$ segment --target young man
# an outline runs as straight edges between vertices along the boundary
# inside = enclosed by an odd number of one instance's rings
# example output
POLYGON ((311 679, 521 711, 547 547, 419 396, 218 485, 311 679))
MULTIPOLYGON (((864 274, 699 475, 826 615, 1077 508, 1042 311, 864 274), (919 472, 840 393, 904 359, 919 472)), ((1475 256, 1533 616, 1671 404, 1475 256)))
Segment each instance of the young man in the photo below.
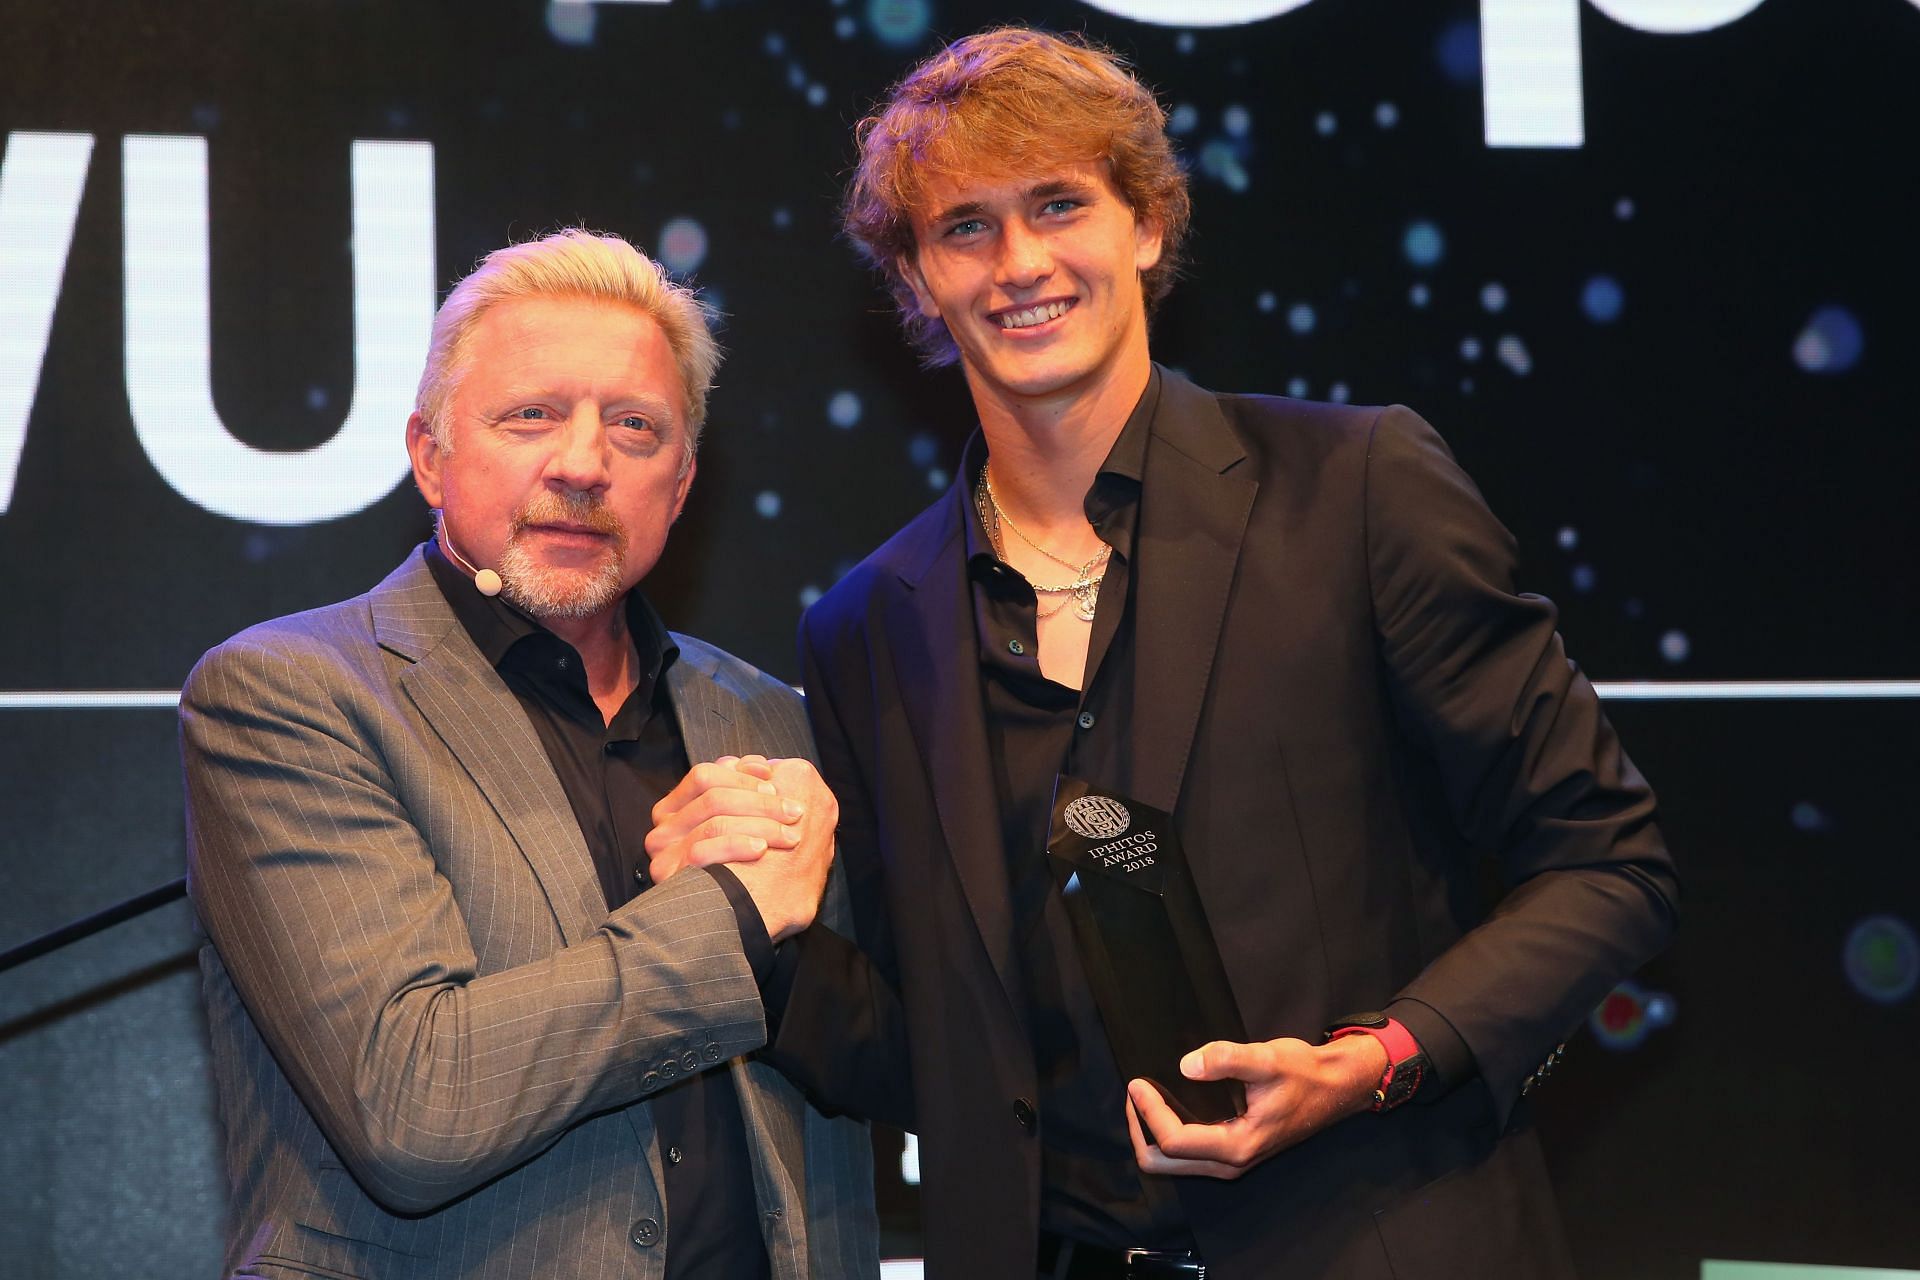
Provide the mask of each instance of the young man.
POLYGON ((738 754, 808 755, 806 723, 793 691, 707 644, 668 632, 639 590, 686 498, 718 353, 699 302, 623 240, 572 231, 497 251, 454 289, 440 311, 407 442, 419 488, 438 516, 436 535, 365 596, 250 629, 207 654, 182 693, 191 897, 206 931, 205 992, 233 1192, 227 1274, 251 1277, 832 1277, 878 1275, 868 1139, 862 1126, 815 1113, 779 1074, 745 1059, 766 1034, 759 987, 779 938, 847 910, 836 880, 825 896, 835 810, 805 760, 755 761, 768 785, 729 767, 738 754), (766 857, 662 884, 668 864, 744 851, 766 857), (695 791, 737 813, 721 830, 679 798, 695 791), (769 792, 813 786, 805 810, 769 792))
POLYGON ((815 1095, 919 1133, 930 1276, 1547 1277, 1571 1273, 1523 1094, 1546 1073, 1587 1011, 1668 938, 1677 891, 1647 785, 1623 755, 1590 684, 1567 660, 1548 601, 1515 593, 1512 542, 1432 430, 1413 413, 1211 393, 1150 361, 1147 310, 1168 288, 1188 219, 1187 191, 1154 97, 1107 53, 1075 40, 1012 27, 961 40, 914 69, 860 128, 861 160, 847 201, 847 230, 889 281, 912 338, 933 363, 960 361, 980 422, 953 489, 829 591, 801 628, 809 711, 833 791, 861 950, 812 929, 794 944, 774 1053, 815 1095), (1146 1082, 1122 1079, 1045 852, 1055 778, 1064 772, 1171 815, 1249 1040, 1191 1045, 1183 1073, 1244 1083, 1245 1114, 1216 1125, 1183 1124, 1146 1082), (1490 909, 1480 888, 1489 855, 1509 888, 1490 909))

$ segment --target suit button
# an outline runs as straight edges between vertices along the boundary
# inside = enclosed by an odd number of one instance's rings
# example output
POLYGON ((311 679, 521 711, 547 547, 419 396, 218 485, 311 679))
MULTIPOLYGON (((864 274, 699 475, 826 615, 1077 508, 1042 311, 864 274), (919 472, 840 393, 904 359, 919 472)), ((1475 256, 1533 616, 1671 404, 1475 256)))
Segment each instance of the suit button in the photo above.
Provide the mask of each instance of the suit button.
POLYGON ((1083 730, 1090 730, 1096 722, 1096 718, 1094 714, 1088 711, 1082 711, 1077 718, 1078 726, 1083 730))
POLYGON ((659 1070, 662 1077, 670 1079, 674 1077, 678 1074, 678 1066, 676 1062, 670 1059, 663 1063, 659 1070))
POLYGON ((1013 1104, 1013 1114, 1022 1129, 1029 1133, 1033 1132, 1036 1124, 1036 1114, 1033 1104, 1025 1098, 1017 1098, 1013 1104))
POLYGON ((647 1071, 643 1078, 643 1087, 650 1089, 654 1087, 659 1081, 659 1076, 657 1072, 653 1071, 647 1071))
POLYGON ((659 1241, 660 1229, 658 1222, 651 1218, 643 1218, 634 1222, 630 1231, 630 1239, 636 1245, 642 1247, 650 1247, 659 1241))
POLYGON ((683 1161, 684 1157, 683 1153, 678 1146, 670 1146, 666 1154, 667 1163, 674 1165, 678 1165, 683 1161))
POLYGON ((1009 641, 1007 647, 1009 652, 1015 656, 1023 656, 1026 650, 1024 645, 1019 639, 1009 641))
POLYGON ((681 1060, 681 1067, 690 1072, 696 1070, 699 1064, 699 1056, 689 1049, 683 1056, 681 1060))
POLYGON ((704 1051, 706 1059, 710 1062, 715 1062, 719 1060, 721 1056, 718 1046, 713 1044, 708 1044, 704 1051))

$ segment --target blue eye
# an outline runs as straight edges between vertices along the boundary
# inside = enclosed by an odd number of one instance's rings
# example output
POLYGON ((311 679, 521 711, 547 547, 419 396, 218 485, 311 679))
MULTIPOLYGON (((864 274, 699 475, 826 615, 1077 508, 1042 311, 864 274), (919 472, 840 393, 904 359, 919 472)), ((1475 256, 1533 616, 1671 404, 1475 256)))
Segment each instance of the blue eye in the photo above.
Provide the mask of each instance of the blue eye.
POLYGON ((621 417, 618 421, 621 426, 637 430, 653 430, 653 424, 649 418, 635 414, 629 414, 621 417))
POLYGON ((948 229, 947 234, 951 236, 965 236, 975 234, 984 228, 981 221, 977 219, 967 219, 956 223, 948 229))
POLYGON ((512 416, 519 419, 528 420, 537 420, 544 419, 546 415, 544 410, 536 406, 528 406, 515 411, 512 416))

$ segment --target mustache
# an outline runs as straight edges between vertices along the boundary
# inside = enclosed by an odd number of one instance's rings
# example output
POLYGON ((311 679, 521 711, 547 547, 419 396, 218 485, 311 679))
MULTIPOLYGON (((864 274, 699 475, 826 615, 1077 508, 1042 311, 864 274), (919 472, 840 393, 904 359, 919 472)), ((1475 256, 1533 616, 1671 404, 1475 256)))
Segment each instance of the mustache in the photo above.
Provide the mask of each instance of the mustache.
POLYGON ((536 495, 514 514, 511 531, 515 535, 534 525, 563 522, 583 525, 598 533, 618 539, 625 538, 624 525, 597 495, 581 491, 547 492, 536 495))

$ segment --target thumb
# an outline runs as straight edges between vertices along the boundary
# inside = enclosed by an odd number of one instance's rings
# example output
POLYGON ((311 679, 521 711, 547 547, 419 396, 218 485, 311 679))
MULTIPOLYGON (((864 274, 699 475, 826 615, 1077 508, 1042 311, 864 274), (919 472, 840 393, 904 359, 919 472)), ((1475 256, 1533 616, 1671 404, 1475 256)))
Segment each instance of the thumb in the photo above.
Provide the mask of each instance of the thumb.
POLYGON ((1251 1058, 1252 1046, 1235 1042, 1215 1041, 1202 1046, 1184 1056, 1180 1064, 1182 1075, 1195 1080, 1216 1080, 1230 1078, 1245 1078, 1252 1067, 1251 1058))

